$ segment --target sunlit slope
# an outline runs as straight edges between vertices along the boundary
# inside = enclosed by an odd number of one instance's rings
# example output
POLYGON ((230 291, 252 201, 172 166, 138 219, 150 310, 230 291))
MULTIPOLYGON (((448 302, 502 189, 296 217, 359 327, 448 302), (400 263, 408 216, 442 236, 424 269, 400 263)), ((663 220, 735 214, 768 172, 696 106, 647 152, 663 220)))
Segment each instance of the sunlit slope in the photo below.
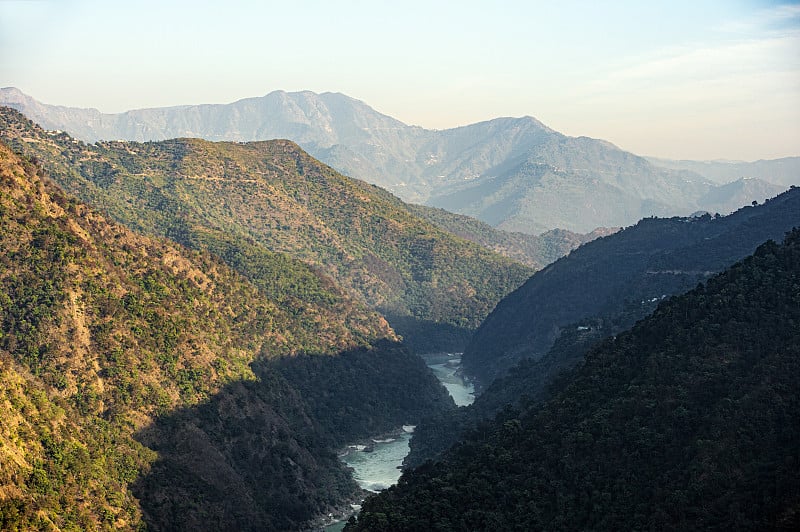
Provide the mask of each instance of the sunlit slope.
POLYGON ((221 143, 184 139, 142 144, 119 142, 85 145, 62 134, 48 134, 8 108, 0 116, 0 134, 22 152, 39 158, 54 180, 83 199, 107 210, 110 215, 134 229, 170 237, 193 248, 209 249, 257 283, 271 281, 261 278, 257 261, 263 250, 286 253, 325 273, 359 299, 389 315, 410 317, 417 321, 467 329, 475 328, 501 297, 519 285, 533 270, 446 232, 412 214, 404 203, 381 189, 341 175, 314 159, 290 142, 221 143))
POLYGON ((264 530, 293 528, 355 494, 357 489, 331 450, 346 438, 365 437, 375 430, 386 430, 448 406, 444 392, 420 360, 390 342, 395 336, 385 321, 298 261, 266 252, 259 258, 262 278, 276 281, 263 289, 206 252, 191 251, 168 240, 140 236, 60 191, 38 167, 0 146, 0 356, 0 529, 139 529, 144 522, 156 529, 176 527, 157 510, 159 503, 183 508, 182 523, 213 523, 220 528, 231 527, 247 518, 264 530), (210 479, 224 470, 228 490, 221 501, 213 483, 194 482, 190 492, 170 490, 177 470, 180 478, 210 479), (170 436, 183 433, 182 445, 203 445, 204 459, 170 453, 170 436), (317 389, 336 410, 322 416, 317 389), (362 387, 348 379, 354 371, 365 379, 362 387), (297 387, 316 381, 320 384, 300 394, 297 387), (314 373, 300 369, 313 363, 323 369, 314 373), (248 501, 255 500, 263 510, 248 511, 248 501), (225 424, 225 438, 218 435, 218 425, 225 424), (251 461, 252 457, 269 456, 269 461, 251 461), (304 376, 299 384, 290 369, 304 376))

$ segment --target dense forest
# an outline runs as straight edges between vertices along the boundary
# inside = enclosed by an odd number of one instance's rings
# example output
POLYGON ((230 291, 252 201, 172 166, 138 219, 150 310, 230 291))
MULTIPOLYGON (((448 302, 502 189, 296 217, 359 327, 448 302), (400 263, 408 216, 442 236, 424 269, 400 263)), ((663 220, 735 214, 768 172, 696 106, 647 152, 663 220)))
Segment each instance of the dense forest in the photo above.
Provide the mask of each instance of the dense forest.
POLYGON ((333 452, 349 438, 362 438, 455 406, 421 360, 397 344, 395 335, 383 319, 304 263, 265 251, 260 256, 261 280, 274 279, 272 284, 252 282, 209 253, 186 249, 169 241, 137 235, 62 192, 42 174, 42 168, 0 145, 0 354, 0 528, 4 530, 57 529, 61 530, 230 528, 268 530, 295 528, 361 493, 333 452))
POLYGON ((288 141, 238 143, 180 139, 153 143, 105 142, 87 146, 64 133, 46 132, 9 107, 0 109, 0 138, 24 155, 38 159, 51 178, 71 194, 106 211, 114 219, 141 233, 167 237, 194 249, 211 251, 263 289, 287 281, 262 276, 265 252, 278 252, 299 259, 332 278, 348 293, 388 317, 407 343, 421 351, 440 349, 462 350, 470 335, 501 297, 520 285, 534 270, 447 232, 412 213, 408 206, 382 189, 338 174, 288 141))
POLYGON ((132 493, 139 499, 149 530, 288 530, 301 528, 314 514, 336 511, 344 500, 358 500, 361 495, 334 452, 347 443, 397 429, 401 424, 417 424, 423 417, 456 408, 420 358, 388 340, 370 348, 350 350, 334 356, 304 355, 255 360, 251 366, 257 380, 239 380, 223 387, 208 402, 175 409, 137 433, 136 438, 158 453, 158 458, 131 486, 132 493))
POLYGON ((800 403, 800 230, 793 230, 781 245, 769 240, 751 256, 685 294, 663 301, 654 313, 627 331, 598 344, 551 399, 502 412, 494 421, 483 424, 437 462, 429 462, 403 476, 398 485, 367 500, 358 519, 352 519, 345 530, 538 530, 542 529, 599 530, 657 529, 794 530, 800 528, 800 419, 797 414, 800 403))

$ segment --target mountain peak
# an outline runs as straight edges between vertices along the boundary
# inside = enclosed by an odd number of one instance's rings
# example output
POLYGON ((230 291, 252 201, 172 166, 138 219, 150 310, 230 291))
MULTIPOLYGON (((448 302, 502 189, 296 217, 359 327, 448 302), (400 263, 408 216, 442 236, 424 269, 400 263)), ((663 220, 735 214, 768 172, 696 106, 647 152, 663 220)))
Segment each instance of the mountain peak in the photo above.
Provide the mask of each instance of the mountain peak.
POLYGON ((532 123, 541 128, 550 131, 554 131, 542 122, 536 118, 530 115, 525 115, 519 118, 520 120, 532 123))
POLYGON ((5 104, 21 103, 34 102, 35 100, 21 91, 21 90, 16 87, 4 87, 0 89, 0 100, 5 104))

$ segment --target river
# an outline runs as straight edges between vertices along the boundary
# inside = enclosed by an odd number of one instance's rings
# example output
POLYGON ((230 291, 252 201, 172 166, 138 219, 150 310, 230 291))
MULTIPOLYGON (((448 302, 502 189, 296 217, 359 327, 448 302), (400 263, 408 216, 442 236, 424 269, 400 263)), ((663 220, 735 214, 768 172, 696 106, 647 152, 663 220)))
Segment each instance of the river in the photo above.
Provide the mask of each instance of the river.
POLYGON ((457 406, 466 406, 471 404, 474 400, 474 386, 469 382, 464 380, 459 371, 460 367, 460 354, 456 355, 424 355, 425 362, 432 370, 434 374, 443 384, 450 394, 457 406))
MULTIPOLYGON (((343 462, 353 469, 353 477, 363 489, 374 492, 381 491, 395 484, 401 476, 401 467, 403 460, 410 450, 409 444, 414 426, 404 426, 395 436, 371 439, 370 445, 351 445, 341 458, 343 462)), ((428 366, 447 389, 457 406, 466 406, 474 401, 474 386, 460 376, 460 354, 431 354, 422 356, 428 366)), ((325 528, 326 532, 339 531, 345 524, 341 521, 325 528)))

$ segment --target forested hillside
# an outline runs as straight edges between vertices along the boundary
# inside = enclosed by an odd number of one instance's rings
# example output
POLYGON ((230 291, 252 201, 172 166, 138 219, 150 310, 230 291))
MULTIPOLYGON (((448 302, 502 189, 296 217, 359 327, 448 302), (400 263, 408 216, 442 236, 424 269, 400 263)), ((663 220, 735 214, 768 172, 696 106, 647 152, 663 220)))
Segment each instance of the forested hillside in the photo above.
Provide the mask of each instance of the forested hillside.
POLYGON ((800 445, 799 390, 800 362, 800 231, 795 229, 781 246, 771 241, 759 247, 754 254, 686 294, 662 302, 652 316, 594 348, 555 396, 543 404, 524 405, 520 411, 507 410, 491 423, 485 423, 438 461, 404 474, 398 485, 367 500, 357 522, 353 519, 346 530, 628 530, 632 529, 687 530, 796 530, 800 525, 800 445))
POLYGON ((264 530, 295 528, 360 492, 331 451, 345 440, 419 421, 420 417, 454 405, 421 361, 393 343, 394 335, 384 320, 300 262, 267 252, 260 254, 261 277, 275 282, 254 284, 208 253, 189 250, 168 241, 136 235, 62 192, 41 175, 43 170, 0 144, 0 341, 0 527, 4 530, 54 529, 67 530, 118 529, 193 529, 250 528, 264 530), (314 364, 320 370, 309 376, 303 369, 314 364), (178 480, 192 479, 186 492, 178 480), (356 371, 364 383, 349 378, 356 371))
POLYGON ((705 216, 667 219, 649 218, 612 235, 589 242, 535 274, 522 286, 500 302, 476 332, 464 353, 463 362, 465 370, 479 379, 480 384, 487 385, 523 359, 541 359, 564 331, 583 325, 592 329, 605 328, 610 334, 631 325, 638 319, 648 314, 663 297, 685 291, 751 253, 763 241, 782 238, 785 232, 800 224, 800 189, 792 189, 760 205, 748 206, 728 216, 720 217, 705 216))
POLYGON ((517 405, 521 399, 540 400, 548 397, 558 376, 581 361, 587 350, 601 339, 623 331, 651 312, 664 297, 690 288, 749 252, 765 239, 776 238, 800 223, 800 190, 792 190, 760 206, 750 206, 728 217, 710 218, 647 219, 621 232, 585 246, 533 276, 525 285, 502 301, 476 333, 463 358, 466 370, 477 376, 485 388, 473 404, 454 413, 427 420, 417 427, 405 465, 416 466, 448 449, 462 434, 495 415, 508 405, 517 405))
POLYGON ((0 114, 0 136, 16 149, 39 160, 50 176, 68 191, 106 210, 112 217, 138 231, 168 237, 192 248, 212 251, 259 286, 273 286, 277 280, 264 276, 261 263, 266 252, 280 252, 301 260, 332 277, 352 295, 389 316, 406 340, 425 349, 461 349, 470 333, 505 294, 520 285, 532 270, 468 241, 458 238, 413 215, 405 204, 382 189, 344 177, 307 155, 292 142, 220 143, 183 139, 152 143, 107 142, 88 146, 63 134, 49 134, 14 111, 5 107, 0 114))

